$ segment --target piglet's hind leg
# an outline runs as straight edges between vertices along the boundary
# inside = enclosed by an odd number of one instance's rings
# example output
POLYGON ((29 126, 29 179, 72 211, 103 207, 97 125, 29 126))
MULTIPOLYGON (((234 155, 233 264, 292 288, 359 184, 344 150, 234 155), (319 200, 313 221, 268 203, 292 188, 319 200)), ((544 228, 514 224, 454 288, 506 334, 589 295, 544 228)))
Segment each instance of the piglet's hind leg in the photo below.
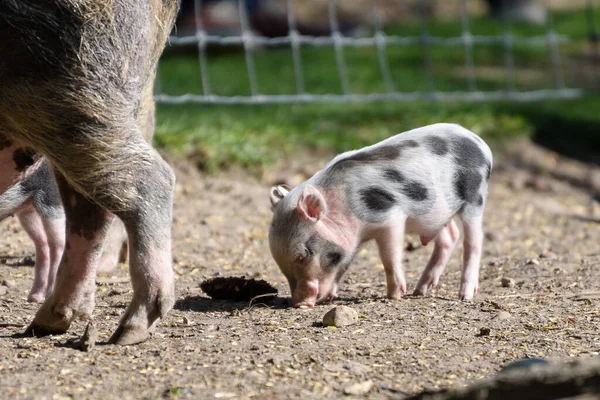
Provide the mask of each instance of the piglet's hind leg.
POLYGON ((429 289, 437 286, 440 278, 459 238, 460 234, 459 230, 453 219, 451 222, 439 232, 434 241, 435 246, 430 259, 420 279, 414 292, 414 295, 425 295, 429 289))
POLYGON ((463 215, 461 217, 464 229, 463 256, 463 269, 459 294, 460 300, 471 300, 478 290, 478 284, 480 263, 483 241, 482 220, 482 216, 474 217, 467 217, 463 215))

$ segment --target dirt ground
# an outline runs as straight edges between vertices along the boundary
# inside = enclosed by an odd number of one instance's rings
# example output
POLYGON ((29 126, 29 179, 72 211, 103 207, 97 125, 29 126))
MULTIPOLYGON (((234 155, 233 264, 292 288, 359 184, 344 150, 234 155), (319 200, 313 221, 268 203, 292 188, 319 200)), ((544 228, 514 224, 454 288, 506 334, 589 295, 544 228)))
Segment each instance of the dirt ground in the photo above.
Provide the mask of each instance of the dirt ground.
MULTIPOLYGON (((398 301, 385 300, 385 277, 374 245, 368 245, 359 253, 334 305, 348 305, 360 314, 357 325, 334 329, 321 327, 322 316, 333 306, 328 304, 305 310, 288 308, 289 291, 285 280, 270 257, 266 237, 270 216, 267 185, 238 172, 216 177, 203 176, 188 163, 174 162, 178 177, 175 211, 174 242, 177 302, 174 310, 157 327, 150 341, 136 346, 120 347, 100 343, 89 353, 70 348, 66 341, 81 335, 86 323, 77 321, 66 335, 38 338, 19 338, 39 306, 25 302, 34 275, 30 258, 34 248, 13 217, 0 225, 0 281, 8 281, 7 293, 0 296, 0 397, 48 399, 77 398, 336 398, 348 395, 355 398, 401 398, 404 393, 463 385, 492 375, 509 362, 526 357, 543 357, 553 362, 598 356, 600 349, 600 204, 584 191, 558 180, 507 167, 494 170, 486 211, 484 248, 479 295, 471 302, 458 302, 461 247, 457 248, 444 275, 441 287, 431 297, 406 297, 398 301), (207 299, 198 285, 211 276, 240 276, 263 278, 279 288, 281 298, 271 307, 207 299), (511 287, 502 286, 502 278, 510 278, 511 287)), ((110 275, 99 277, 95 318, 101 343, 109 338, 131 296, 127 268, 124 264, 110 275)), ((417 238, 408 238, 405 265, 410 292, 414 287, 432 249, 419 246, 417 238)))

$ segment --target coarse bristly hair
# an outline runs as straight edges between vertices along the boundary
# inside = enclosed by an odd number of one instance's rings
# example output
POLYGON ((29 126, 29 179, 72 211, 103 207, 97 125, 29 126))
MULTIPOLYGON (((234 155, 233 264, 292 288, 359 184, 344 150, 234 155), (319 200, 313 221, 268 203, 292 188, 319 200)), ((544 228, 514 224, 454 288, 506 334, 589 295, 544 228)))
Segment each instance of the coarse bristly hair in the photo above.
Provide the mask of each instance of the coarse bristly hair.
POLYGON ((102 0, 56 0, 52 1, 6 0, 0 3, 0 135, 47 156, 58 173, 64 176, 70 185, 92 200, 99 201, 112 211, 127 211, 132 200, 140 196, 139 187, 133 184, 131 166, 136 165, 138 169, 150 169, 156 162, 158 155, 144 142, 141 132, 148 138, 152 135, 154 108, 152 89, 158 59, 174 22, 178 6, 178 0, 102 0))

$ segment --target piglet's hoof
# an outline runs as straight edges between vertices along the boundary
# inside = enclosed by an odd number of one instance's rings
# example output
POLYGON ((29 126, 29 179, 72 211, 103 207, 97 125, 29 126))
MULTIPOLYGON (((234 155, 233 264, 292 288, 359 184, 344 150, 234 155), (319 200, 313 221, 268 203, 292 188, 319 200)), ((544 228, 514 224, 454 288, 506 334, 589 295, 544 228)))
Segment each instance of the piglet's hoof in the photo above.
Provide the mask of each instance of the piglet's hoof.
POLYGON ((28 295, 27 300, 28 302, 35 303, 42 303, 45 299, 44 293, 40 291, 41 292, 32 292, 28 295))
POLYGON ((420 279, 413 293, 414 296, 425 296, 432 289, 436 288, 439 278, 440 277, 430 276, 425 276, 420 279))
POLYGON ((475 295, 476 295, 478 291, 478 287, 472 284, 462 284, 459 293, 459 299, 462 301, 468 301, 472 300, 475 295))
POLYGON ((387 294, 387 298, 390 300, 401 300, 405 294, 407 292, 403 291, 399 291, 401 290, 393 292, 387 294))
POLYGON ((419 283, 413 292, 413 296, 426 296, 428 292, 436 287, 436 284, 433 281, 429 282, 419 283))
POLYGON ((73 319, 73 313, 71 309, 57 306, 52 309, 49 307, 43 305, 37 313, 34 319, 24 333, 25 336, 32 336, 39 337, 56 334, 61 334, 67 332, 73 319))
POLYGON ((403 297, 406 293, 406 283, 402 283, 402 284, 395 286, 389 286, 387 290, 387 298, 391 300, 399 300, 403 298, 403 297))

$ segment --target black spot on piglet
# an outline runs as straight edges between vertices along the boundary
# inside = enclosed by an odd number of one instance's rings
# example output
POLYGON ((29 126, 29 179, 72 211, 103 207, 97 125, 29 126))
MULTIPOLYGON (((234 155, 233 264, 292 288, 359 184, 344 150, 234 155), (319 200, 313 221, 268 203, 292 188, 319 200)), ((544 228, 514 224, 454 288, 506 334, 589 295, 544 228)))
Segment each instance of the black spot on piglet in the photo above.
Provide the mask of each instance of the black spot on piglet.
POLYGON ((480 172, 463 169, 456 172, 454 178, 454 186, 456 195, 462 200, 466 202, 475 204, 480 196, 478 192, 483 179, 480 172))
POLYGON ((406 140, 401 142, 396 146, 398 146, 402 148, 414 148, 419 147, 419 143, 417 141, 413 140, 406 140))
POLYGON ((440 137, 436 136, 428 136, 425 140, 428 147, 434 154, 442 156, 448 153, 449 150, 447 141, 440 137))
POLYGON ((62 204, 59 190, 53 176, 52 170, 48 160, 44 160, 34 172, 21 181, 22 189, 26 197, 32 197, 33 204, 37 211, 41 214, 43 218, 55 218, 62 214, 62 204))
POLYGON ((20 148, 15 150, 13 154, 13 160, 16 165, 16 171, 24 171, 28 167, 34 164, 35 160, 35 153, 32 149, 24 148, 20 148))
POLYGON ((394 196, 390 193, 380 188, 376 187, 371 187, 371 188, 360 190, 360 197, 362 201, 369 210, 381 212, 386 211, 394 205, 396 200, 394 196))
POLYGON ((383 174, 386 179, 396 183, 401 183, 405 181, 405 179, 402 173, 395 169, 389 168, 384 170, 383 174))
POLYGON ((414 148, 419 146, 419 143, 414 140, 405 140, 396 145, 381 146, 369 151, 360 151, 348 157, 341 159, 330 167, 330 171, 337 170, 343 170, 357 166, 363 163, 371 163, 381 161, 392 161, 396 159, 400 156, 403 149, 410 148, 414 148))
POLYGON ((464 137, 453 138, 452 147, 453 158, 455 163, 465 169, 475 170, 487 164, 488 162, 484 154, 478 144, 470 138, 464 137))
POLYGON ((422 184, 418 182, 414 181, 409 181, 401 188, 401 192, 408 197, 413 200, 418 201, 425 201, 428 197, 428 191, 426 187, 422 184))

